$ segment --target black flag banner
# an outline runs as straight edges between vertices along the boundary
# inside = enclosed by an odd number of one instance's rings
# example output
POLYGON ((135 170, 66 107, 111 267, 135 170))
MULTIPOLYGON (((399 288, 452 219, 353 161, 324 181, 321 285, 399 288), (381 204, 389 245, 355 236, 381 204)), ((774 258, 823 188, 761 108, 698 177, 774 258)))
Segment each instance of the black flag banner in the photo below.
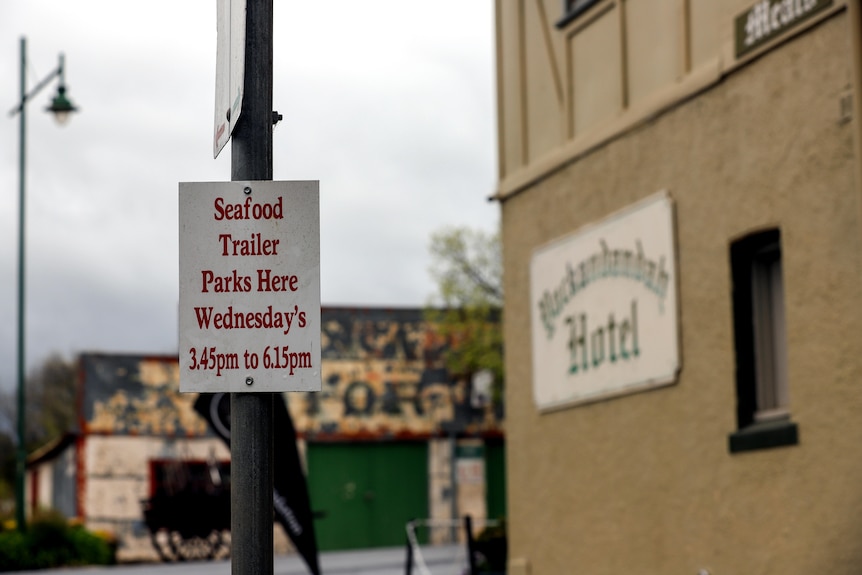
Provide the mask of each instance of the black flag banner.
MULTIPOLYGON (((313 520, 305 475, 302 470, 296 443, 296 433, 282 394, 273 394, 274 459, 273 463, 274 485, 273 504, 276 518, 282 526, 307 565, 312 575, 320 575, 317 545, 314 531, 313 520)), ((194 404, 194 409, 206 419, 214 432, 230 446, 230 396, 226 393, 201 393, 194 404)))

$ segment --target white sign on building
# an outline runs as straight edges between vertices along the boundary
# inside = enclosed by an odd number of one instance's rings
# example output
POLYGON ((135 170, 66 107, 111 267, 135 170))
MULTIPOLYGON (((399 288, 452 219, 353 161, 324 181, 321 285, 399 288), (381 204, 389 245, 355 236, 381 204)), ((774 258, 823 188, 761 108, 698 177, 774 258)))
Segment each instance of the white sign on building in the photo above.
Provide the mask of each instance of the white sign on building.
POLYGON ((676 263, 673 204, 667 192, 660 192, 617 213, 538 249, 531 258, 530 287, 534 398, 539 409, 547 410, 606 398, 675 382, 679 368, 679 352, 676 263))
POLYGON ((251 182, 179 183, 179 332, 180 392, 256 392, 319 391, 321 387, 319 183, 315 181, 293 182, 257 181, 251 182))

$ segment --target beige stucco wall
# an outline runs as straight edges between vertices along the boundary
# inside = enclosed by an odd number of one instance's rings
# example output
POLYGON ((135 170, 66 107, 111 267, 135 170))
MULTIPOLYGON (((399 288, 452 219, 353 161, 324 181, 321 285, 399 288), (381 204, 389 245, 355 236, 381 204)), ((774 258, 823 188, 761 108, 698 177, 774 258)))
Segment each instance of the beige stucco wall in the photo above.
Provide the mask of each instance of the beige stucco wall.
POLYGON ((763 52, 781 44, 788 36, 804 33, 821 20, 854 5, 859 0, 766 0, 795 15, 781 32, 740 57, 736 53, 736 18, 745 17, 761 0, 600 0, 574 19, 559 25, 567 4, 558 0, 495 0, 497 58, 499 177, 497 193, 501 198, 525 189, 557 169, 560 164, 579 158, 648 118, 716 83, 763 52), (803 17, 798 11, 809 11, 814 4, 818 7, 803 17))
POLYGON ((729 75, 723 81, 502 202, 506 302, 507 444, 510 572, 538 574, 696 573, 703 568, 716 575, 736 573, 857 573, 862 562, 862 417, 862 395, 857 387, 862 376, 862 319, 860 199, 856 190, 852 123, 841 122, 839 102, 850 82, 846 12, 841 12, 729 75), (545 414, 538 413, 532 396, 529 291, 529 264, 533 249, 661 189, 668 189, 676 204, 682 371, 676 385, 545 414), (771 226, 781 227, 786 300, 790 409, 800 433, 800 445, 730 455, 727 436, 736 429, 735 387, 729 242, 749 232, 771 226))

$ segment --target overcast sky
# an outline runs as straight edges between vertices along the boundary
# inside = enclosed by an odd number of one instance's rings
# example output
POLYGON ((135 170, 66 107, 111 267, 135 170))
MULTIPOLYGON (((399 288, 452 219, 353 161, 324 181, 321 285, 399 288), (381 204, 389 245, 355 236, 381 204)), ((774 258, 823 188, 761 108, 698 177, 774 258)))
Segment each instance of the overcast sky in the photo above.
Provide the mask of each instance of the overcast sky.
MULTIPOLYGON (((55 351, 69 358, 82 351, 169 353, 177 352, 178 254, 177 183, 230 180, 230 145, 213 161, 212 152, 216 41, 216 3, 211 0, 149 0, 142 2, 107 0, 2 0, 0 67, 0 278, 0 390, 13 388, 15 372, 19 122, 6 114, 19 102, 20 37, 28 40, 27 89, 31 89, 56 67, 59 52, 65 53, 68 96, 82 111, 60 128, 44 110, 57 89, 54 81, 27 106, 27 363, 32 367, 55 351)), ((427 250, 430 234, 446 226, 467 226, 492 232, 499 223, 499 206, 488 201, 496 182, 496 151, 492 2, 488 0, 363 0, 274 0, 274 108, 285 116, 274 132, 274 180, 320 179, 322 305, 379 306, 423 306, 433 291, 427 250)))

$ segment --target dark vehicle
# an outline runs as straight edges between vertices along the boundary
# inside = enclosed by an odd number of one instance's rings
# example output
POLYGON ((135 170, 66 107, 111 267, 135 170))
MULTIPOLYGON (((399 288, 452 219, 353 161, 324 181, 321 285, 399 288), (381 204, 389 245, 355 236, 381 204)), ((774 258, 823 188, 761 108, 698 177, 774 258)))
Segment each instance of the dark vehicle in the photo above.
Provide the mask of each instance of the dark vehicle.
POLYGON ((150 462, 151 498, 142 501, 145 523, 150 532, 152 544, 163 561, 180 561, 224 558, 230 555, 230 462, 175 460, 154 460, 150 462))

